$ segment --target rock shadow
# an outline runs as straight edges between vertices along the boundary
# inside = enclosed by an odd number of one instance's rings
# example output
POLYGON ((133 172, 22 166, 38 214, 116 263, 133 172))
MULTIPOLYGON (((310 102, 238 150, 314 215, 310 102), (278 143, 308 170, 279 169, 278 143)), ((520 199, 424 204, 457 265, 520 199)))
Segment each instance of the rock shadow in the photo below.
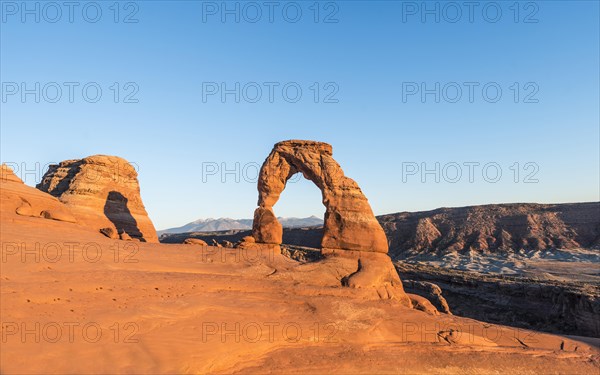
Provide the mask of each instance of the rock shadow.
POLYGON ((119 234, 124 232, 133 238, 137 238, 144 242, 142 231, 138 228, 137 223, 127 206, 128 199, 119 192, 115 191, 111 191, 108 195, 104 208, 104 213, 109 220, 114 224, 119 234))
POLYGON ((39 190, 44 191, 55 197, 60 198, 61 194, 68 189, 73 179, 80 172, 83 161, 75 162, 66 175, 59 179, 55 186, 52 187, 50 184, 57 171, 60 167, 60 164, 56 164, 50 165, 47 172, 45 173, 44 178, 41 182, 36 185, 36 188, 39 190))

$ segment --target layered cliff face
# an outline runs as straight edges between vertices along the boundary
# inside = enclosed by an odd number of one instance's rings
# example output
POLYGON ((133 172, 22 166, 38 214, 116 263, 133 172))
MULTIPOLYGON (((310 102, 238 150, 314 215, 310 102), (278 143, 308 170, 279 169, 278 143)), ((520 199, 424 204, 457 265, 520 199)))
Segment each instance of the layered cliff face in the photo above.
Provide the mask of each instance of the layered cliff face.
POLYGON ((394 258, 410 253, 433 253, 442 254, 450 252, 484 252, 530 250, 537 250, 587 248, 600 248, 600 202, 568 204, 505 204, 450 208, 442 208, 431 211, 410 213, 406 212, 380 216, 378 218, 386 233, 390 246, 390 255, 394 258))
POLYGON ((136 169, 128 161, 114 156, 96 155, 82 159, 64 161, 57 165, 52 165, 43 177, 41 183, 36 186, 39 190, 46 192, 57 198, 69 208, 79 223, 99 230, 105 228, 112 228, 118 233, 123 233, 135 239, 150 242, 158 242, 156 230, 146 211, 141 199, 136 169))

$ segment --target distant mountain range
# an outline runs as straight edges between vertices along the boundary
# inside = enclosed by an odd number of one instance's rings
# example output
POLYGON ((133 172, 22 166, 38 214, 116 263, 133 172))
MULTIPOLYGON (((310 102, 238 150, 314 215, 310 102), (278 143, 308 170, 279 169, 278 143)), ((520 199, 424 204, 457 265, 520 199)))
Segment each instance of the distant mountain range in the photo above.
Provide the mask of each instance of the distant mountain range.
MULTIPOLYGON (((241 219, 221 218, 217 219, 210 218, 206 219, 201 219, 191 222, 180 227, 170 228, 158 231, 158 235, 169 233, 170 234, 176 233, 197 232, 210 232, 234 230, 244 230, 251 229, 253 221, 252 219, 241 219)), ((311 216, 306 218, 294 218, 296 217, 285 218, 279 217, 278 219, 284 228, 294 228, 319 226, 323 225, 323 219, 315 216, 311 216)))

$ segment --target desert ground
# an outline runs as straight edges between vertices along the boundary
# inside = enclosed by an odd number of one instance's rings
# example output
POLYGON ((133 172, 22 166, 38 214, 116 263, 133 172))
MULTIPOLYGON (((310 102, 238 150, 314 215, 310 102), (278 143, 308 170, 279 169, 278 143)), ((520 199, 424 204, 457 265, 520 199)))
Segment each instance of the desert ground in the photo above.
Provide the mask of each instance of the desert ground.
POLYGON ((435 315, 400 305, 396 301, 379 299, 372 291, 340 287, 339 271, 345 265, 324 262, 301 264, 279 254, 199 246, 137 243, 109 239, 75 224, 12 215, 2 211, 2 242, 19 244, 19 250, 4 245, 2 255, 2 373, 329 373, 443 373, 454 374, 501 373, 505 374, 572 373, 593 373, 598 371, 599 349, 579 340, 479 322, 474 320, 441 314, 435 315))

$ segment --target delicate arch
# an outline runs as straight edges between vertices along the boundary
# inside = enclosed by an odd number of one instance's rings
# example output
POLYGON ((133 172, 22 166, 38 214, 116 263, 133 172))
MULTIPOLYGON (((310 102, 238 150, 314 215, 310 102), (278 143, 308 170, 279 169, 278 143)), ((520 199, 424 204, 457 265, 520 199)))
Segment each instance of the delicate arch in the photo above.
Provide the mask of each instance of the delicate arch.
POLYGON ((332 146, 326 143, 311 141, 292 140, 277 143, 265 161, 259 174, 258 187, 259 194, 258 207, 254 213, 253 236, 258 243, 282 244, 282 227, 273 211, 273 207, 277 202, 289 179, 299 171, 322 191, 322 202, 326 208, 322 244, 322 248, 388 253, 388 244, 384 231, 376 219, 366 198, 355 181, 345 176, 340 166, 333 158, 332 146))

